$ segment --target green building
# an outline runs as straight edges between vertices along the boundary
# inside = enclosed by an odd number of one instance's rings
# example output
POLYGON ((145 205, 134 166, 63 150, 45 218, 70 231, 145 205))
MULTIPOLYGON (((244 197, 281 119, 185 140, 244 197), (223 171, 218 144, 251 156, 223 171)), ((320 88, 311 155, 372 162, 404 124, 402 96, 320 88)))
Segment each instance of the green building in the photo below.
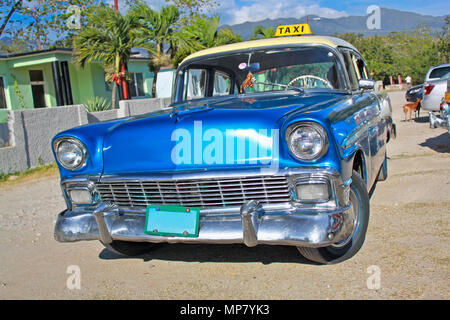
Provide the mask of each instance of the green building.
MULTIPOLYGON (((87 100, 93 97, 103 97, 111 101, 112 89, 112 84, 105 82, 105 71, 100 63, 89 63, 83 68, 76 66, 73 62, 73 49, 57 48, 46 50, 16 54, 0 55, 0 123, 7 121, 7 110, 41 108, 47 108, 66 105, 79 104, 86 104, 87 100)), ((145 98, 151 98, 153 75, 148 68, 149 58, 134 55, 128 63, 128 69, 131 79, 128 83, 129 92, 132 99, 145 98)), ((120 96, 122 90, 117 90, 120 96)))

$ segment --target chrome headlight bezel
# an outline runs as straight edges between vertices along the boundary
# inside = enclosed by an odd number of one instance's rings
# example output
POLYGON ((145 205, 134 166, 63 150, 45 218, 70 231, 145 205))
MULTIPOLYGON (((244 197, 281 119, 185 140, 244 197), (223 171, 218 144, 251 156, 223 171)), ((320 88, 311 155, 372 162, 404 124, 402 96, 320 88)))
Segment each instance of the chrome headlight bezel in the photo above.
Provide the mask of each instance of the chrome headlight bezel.
POLYGON ((83 143, 79 140, 75 138, 71 137, 62 137, 55 139, 53 143, 53 148, 56 158, 56 159, 60 165, 64 168, 68 170, 73 171, 77 170, 85 166, 88 155, 87 149, 83 143), (80 149, 82 158, 79 164, 73 167, 69 166, 62 161, 58 151, 59 146, 63 143, 67 142, 65 143, 71 143, 80 149))
POLYGON ((93 206, 98 204, 100 200, 99 194, 95 186, 94 182, 91 181, 87 182, 72 182, 63 182, 61 185, 63 192, 65 198, 69 208, 73 208, 75 206, 93 206), (76 201, 72 196, 72 191, 84 191, 90 194, 90 201, 85 202, 83 201, 76 201))
POLYGON ((304 122, 298 122, 293 124, 288 127, 285 134, 285 138, 290 152, 296 159, 303 161, 309 161, 307 162, 315 161, 323 156, 328 150, 329 143, 328 140, 328 135, 325 130, 320 124, 313 122, 306 121, 304 122), (314 130, 320 138, 322 142, 322 148, 317 152, 311 155, 303 154, 297 154, 291 143, 291 138, 294 133, 301 128, 306 128, 314 130))

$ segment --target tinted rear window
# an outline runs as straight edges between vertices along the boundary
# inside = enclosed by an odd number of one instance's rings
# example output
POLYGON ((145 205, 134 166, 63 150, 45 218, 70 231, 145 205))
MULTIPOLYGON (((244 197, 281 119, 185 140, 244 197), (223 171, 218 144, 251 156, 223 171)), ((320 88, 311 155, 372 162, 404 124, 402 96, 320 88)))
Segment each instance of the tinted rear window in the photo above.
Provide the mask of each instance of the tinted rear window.
POLYGON ((447 74, 449 71, 450 73, 450 66, 446 67, 443 67, 434 69, 430 74, 429 78, 440 78, 447 74))

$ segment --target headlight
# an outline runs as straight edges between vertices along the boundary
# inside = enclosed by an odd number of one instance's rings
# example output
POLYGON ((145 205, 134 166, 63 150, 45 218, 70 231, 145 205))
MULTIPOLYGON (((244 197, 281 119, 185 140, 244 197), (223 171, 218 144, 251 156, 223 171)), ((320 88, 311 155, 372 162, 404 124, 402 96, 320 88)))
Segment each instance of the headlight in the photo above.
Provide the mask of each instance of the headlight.
POLYGON ((304 161, 311 161, 316 159, 325 154, 328 148, 328 139, 325 130, 318 124, 311 122, 295 123, 289 127, 286 132, 286 140, 292 154, 297 158, 304 161))
POLYGON ((74 138, 60 138, 55 141, 53 146, 58 162, 66 169, 71 170, 75 170, 80 168, 84 166, 86 161, 87 154, 87 150, 83 144, 78 140, 74 138))

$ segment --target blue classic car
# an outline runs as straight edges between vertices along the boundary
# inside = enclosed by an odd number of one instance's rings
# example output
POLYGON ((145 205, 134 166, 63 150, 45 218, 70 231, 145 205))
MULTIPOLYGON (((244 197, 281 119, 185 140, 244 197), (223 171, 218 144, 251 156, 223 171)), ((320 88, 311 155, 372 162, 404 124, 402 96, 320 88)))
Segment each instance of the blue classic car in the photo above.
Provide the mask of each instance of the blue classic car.
POLYGON ((374 84, 363 58, 353 46, 337 38, 314 36, 295 36, 244 42, 200 51, 186 58, 177 69, 171 107, 165 110, 79 127, 59 133, 52 141, 54 153, 60 170, 62 190, 68 207, 58 217, 55 228, 55 238, 59 241, 100 240, 108 249, 124 255, 138 255, 152 250, 162 243, 199 243, 222 244, 242 243, 250 247, 261 244, 296 246, 303 256, 318 263, 336 263, 351 258, 363 245, 369 221, 369 194, 376 182, 387 178, 386 143, 396 135, 388 95, 373 91, 374 84))

